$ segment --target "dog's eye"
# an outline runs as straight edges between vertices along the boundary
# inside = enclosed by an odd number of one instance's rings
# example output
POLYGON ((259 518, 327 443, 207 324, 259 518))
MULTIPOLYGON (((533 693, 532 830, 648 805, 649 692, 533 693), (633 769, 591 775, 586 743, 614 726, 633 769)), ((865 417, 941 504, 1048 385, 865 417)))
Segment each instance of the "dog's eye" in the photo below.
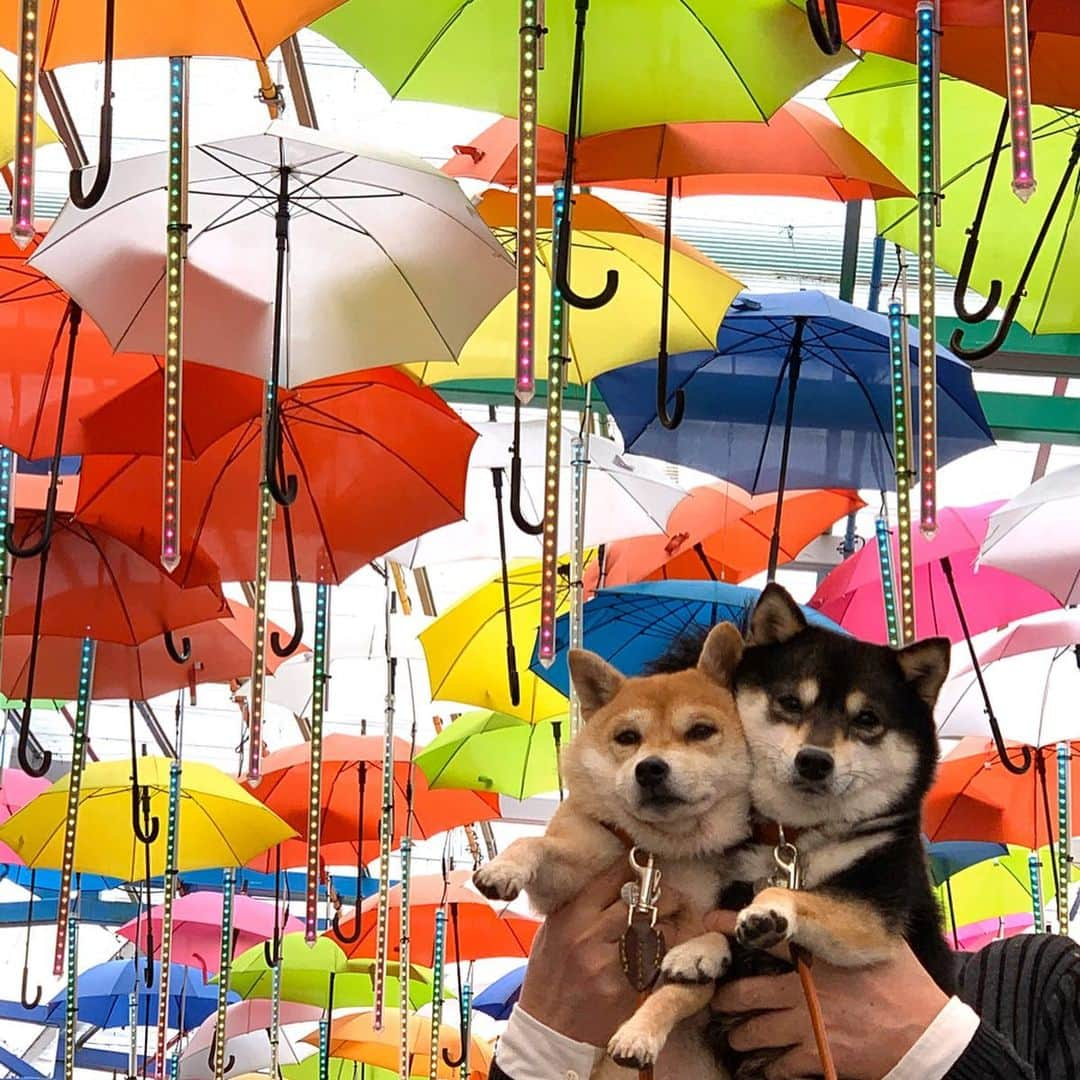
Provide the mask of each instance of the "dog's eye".
POLYGON ((876 714, 872 710, 866 709, 862 709, 851 721, 852 725, 857 728, 864 731, 870 731, 880 727, 880 722, 876 714))
POLYGON ((633 746, 638 745, 641 741, 641 737, 639 733, 632 729, 624 729, 615 734, 614 741, 618 744, 624 746, 633 746))
POLYGON ((687 730, 685 738, 689 741, 703 741, 708 739, 718 731, 715 726, 705 723, 696 723, 687 730))
POLYGON ((802 702, 795 694, 780 694, 776 700, 778 705, 784 710, 792 712, 802 712, 802 702))

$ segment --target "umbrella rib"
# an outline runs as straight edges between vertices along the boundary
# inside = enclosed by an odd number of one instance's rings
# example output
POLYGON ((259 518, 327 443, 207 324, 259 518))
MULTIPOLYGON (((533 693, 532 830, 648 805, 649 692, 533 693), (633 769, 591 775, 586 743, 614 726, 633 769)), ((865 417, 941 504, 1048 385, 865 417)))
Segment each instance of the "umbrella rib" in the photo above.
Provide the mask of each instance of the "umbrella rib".
POLYGON ((257 36, 256 32, 251 19, 247 11, 243 0, 235 0, 237 9, 254 45, 260 59, 265 61, 267 57, 267 51, 263 47, 257 36))
POLYGON ((335 582, 340 583, 339 572, 320 507, 312 488, 309 472, 297 445, 290 425, 281 423, 283 439, 290 445, 297 470, 301 474, 311 507, 312 513, 317 525, 322 542, 323 551, 330 565, 330 569, 335 582))
POLYGON ((390 91, 391 98, 396 99, 427 58, 454 24, 462 15, 472 0, 461 0, 457 8, 424 48, 396 87, 390 91))

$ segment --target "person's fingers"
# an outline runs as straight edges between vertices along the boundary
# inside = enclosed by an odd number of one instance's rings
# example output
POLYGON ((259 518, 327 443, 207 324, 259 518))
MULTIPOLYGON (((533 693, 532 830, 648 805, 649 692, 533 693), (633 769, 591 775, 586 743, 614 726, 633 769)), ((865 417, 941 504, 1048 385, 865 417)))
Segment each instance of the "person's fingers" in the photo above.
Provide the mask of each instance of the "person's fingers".
POLYGON ((799 1012, 791 1009, 782 1009, 753 1016, 743 1021, 737 1021, 728 1033, 728 1040, 732 1049, 740 1053, 746 1053, 790 1047, 800 1043, 805 1033, 805 1025, 799 1012))
POLYGON ((704 919, 705 930, 722 933, 730 937, 734 936, 737 912, 718 909, 707 914, 704 919))
POLYGON ((572 903, 579 906, 584 910, 589 909, 600 912, 619 899, 621 886, 632 877, 632 871, 626 859, 620 856, 581 891, 572 903))
POLYGON ((721 985, 714 996, 711 1007, 713 1011, 726 1014, 739 1014, 765 1009, 793 1009, 803 1000, 800 981, 795 973, 774 976, 760 976, 738 979, 721 985))
POLYGON ((781 1056, 766 1067, 764 1074, 765 1080, 801 1080, 820 1074, 822 1067, 814 1045, 800 1044, 781 1056))

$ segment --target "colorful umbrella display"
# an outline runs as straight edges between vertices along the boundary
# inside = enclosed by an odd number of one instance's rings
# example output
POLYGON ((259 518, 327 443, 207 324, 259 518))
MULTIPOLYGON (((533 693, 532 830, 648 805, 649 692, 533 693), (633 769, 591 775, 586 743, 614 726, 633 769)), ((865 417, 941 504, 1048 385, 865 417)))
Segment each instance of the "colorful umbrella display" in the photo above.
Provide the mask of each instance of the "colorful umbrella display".
POLYGON ((490 1016, 496 1020, 508 1020, 513 1008, 519 998, 527 966, 523 965, 504 975, 477 994, 473 1000, 473 1008, 490 1016))
MULTIPOLYGON (((0 781, 0 823, 6 822, 11 816, 20 810, 39 794, 49 788, 50 783, 45 777, 35 777, 14 768, 5 768, 0 781)), ((22 863, 20 857, 6 844, 0 844, 0 863, 7 865, 22 863)))
POLYGON ((963 841, 953 841, 940 841, 927 845, 927 852, 932 881, 935 886, 943 885, 950 878, 968 868, 990 859, 1009 854, 1007 846, 997 842, 963 841))
POLYGON ((976 952, 993 942, 1031 931, 1034 925, 1034 916, 1029 913, 1016 913, 962 925, 956 929, 956 937, 959 948, 969 952, 976 952))

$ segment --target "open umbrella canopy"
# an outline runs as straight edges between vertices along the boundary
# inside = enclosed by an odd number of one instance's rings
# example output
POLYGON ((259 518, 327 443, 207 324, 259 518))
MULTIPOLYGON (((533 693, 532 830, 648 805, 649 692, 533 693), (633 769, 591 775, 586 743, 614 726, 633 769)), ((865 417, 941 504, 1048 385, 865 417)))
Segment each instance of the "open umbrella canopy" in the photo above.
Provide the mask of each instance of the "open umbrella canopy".
MULTIPOLYGON (((759 590, 720 582, 665 580, 600 590, 583 608, 583 646, 601 656, 628 676, 642 674, 650 663, 659 658, 681 635, 704 635, 718 622, 729 621, 743 629, 759 596, 759 590)), ((569 617, 563 615, 556 621, 554 662, 546 669, 533 649, 531 671, 551 686, 567 695, 570 682, 567 658, 569 647, 569 617)), ((812 624, 835 630, 841 629, 831 620, 812 608, 802 607, 804 614, 812 624)))
POLYGON ((927 856, 933 884, 939 886, 956 874, 979 863, 1008 854, 1007 846, 998 842, 946 840, 927 844, 927 856))
MULTIPOLYGON (((293 391, 281 404, 280 413, 285 469, 299 477, 299 496, 287 510, 294 536, 297 572, 306 581, 318 580, 323 571, 337 584, 398 543, 463 516, 467 462, 477 434, 432 391, 419 386, 399 370, 384 368, 323 379, 293 391)), ((172 577, 186 586, 219 580, 248 580, 254 575, 260 482, 263 466, 261 422, 257 419, 241 424, 222 437, 196 461, 183 463, 181 483, 181 563, 172 577)), ((83 461, 77 516, 156 560, 161 545, 159 500, 160 456, 98 455, 83 461)), ((272 531, 271 576, 290 576, 284 511, 277 512, 272 531)))
MULTIPOLYGON (((629 217, 594 195, 577 195, 574 200, 570 256, 574 280, 582 285, 601 280, 608 269, 618 269, 621 284, 613 300, 602 308, 569 316, 567 378, 582 385, 602 372, 655 353, 662 293, 663 231, 629 217)), ((673 242, 670 273, 669 346, 673 351, 711 347, 715 330, 741 284, 690 245, 676 238, 673 242)), ((512 377, 517 319, 516 296, 508 293, 473 333, 461 351, 457 365, 417 364, 408 366, 425 384, 457 379, 512 377)), ((550 286, 554 257, 552 247, 552 197, 537 197, 535 350, 538 357, 549 354, 550 286)), ((507 251, 517 251, 516 195, 491 189, 482 196, 476 208, 507 251)))
MULTIPOLYGON (((636 0, 631 7, 595 5, 589 16, 582 96, 583 134, 661 122, 699 120, 764 120, 802 88, 851 58, 846 50, 831 58, 821 54, 806 31, 804 15, 785 0, 763 0, 736 5, 708 0, 636 0), (678 57, 678 78, 672 78, 672 57, 678 57), (632 72, 628 68, 628 42, 632 41, 632 72)), ((458 105, 514 116, 518 107, 518 52, 516 43, 521 17, 518 0, 452 0, 448 3, 411 5, 405 10, 390 0, 353 0, 318 21, 314 28, 345 50, 377 78, 393 97, 458 105), (463 63, 462 57, 483 57, 483 63, 463 63)), ((574 0, 547 0, 543 17, 548 31, 544 39, 545 58, 538 74, 538 122, 566 130, 575 12, 574 0)))
POLYGON ((527 967, 523 965, 510 971, 480 991, 473 999, 473 1008, 489 1015, 496 1020, 508 1020, 513 1009, 519 998, 527 967))
MULTIPOLYGON (((670 356, 668 386, 685 390, 685 419, 674 431, 663 427, 656 413, 656 359, 601 374, 596 383, 630 450, 710 472, 755 493, 777 490, 795 338, 801 326, 797 384, 793 409, 787 487, 806 489, 820 487, 884 490, 893 486, 891 366, 888 317, 843 302, 814 290, 791 293, 745 294, 734 302, 719 329, 714 349, 670 356)), ((943 348, 938 348, 938 461, 943 464, 994 443, 973 386, 971 369, 943 348)), ((909 353, 913 380, 918 381, 918 357, 913 335, 909 353)))
MULTIPOLYGON (((294 385, 348 371, 421 359, 452 361, 478 323, 513 285, 514 271, 506 255, 454 181, 416 159, 385 152, 357 150, 313 140, 311 133, 301 138, 267 133, 190 148, 184 351, 200 361, 265 378, 270 365, 275 303, 275 216, 279 184, 287 185, 291 206, 287 288, 290 316, 286 320, 281 385, 294 385), (463 278, 470 283, 467 292, 454 287, 463 278)), ((165 153, 114 162, 112 180, 102 200, 88 211, 67 203, 31 262, 62 285, 94 319, 117 350, 163 352, 166 232, 162 225, 167 174, 165 153)))
MULTIPOLYGON (((183 870, 242 866, 256 854, 294 834, 293 830, 233 779, 208 764, 184 761, 181 783, 176 869, 183 870)), ((130 881, 143 879, 145 846, 132 829, 132 764, 130 760, 88 762, 83 770, 74 858, 74 870, 96 873, 130 881)), ((58 869, 62 863, 69 776, 63 776, 0 827, 0 840, 12 847, 28 866, 58 869)), ((151 815, 163 822, 167 819, 170 760, 157 757, 137 758, 137 783, 148 791, 151 815)), ((167 832, 163 827, 149 847, 150 874, 162 874, 165 866, 167 832)))
MULTIPOLYGON (((729 122, 665 124, 600 133, 576 140, 575 147, 575 179, 579 182, 665 195, 669 177, 676 197, 703 195, 773 195, 845 201, 909 196, 909 190, 834 120, 805 105, 789 101, 764 124, 729 122)), ((502 118, 480 133, 469 145, 455 147, 455 156, 442 167, 449 175, 481 179, 506 186, 517 184, 517 120, 502 118)), ((537 132, 537 182, 553 183, 562 179, 565 166, 565 134, 542 125, 537 132)))
MULTIPOLYGON (((44 777, 35 777, 12 767, 4 768, 0 785, 0 823, 5 822, 34 798, 50 786, 50 781, 44 777)), ((22 860, 7 844, 0 844, 0 863, 7 865, 12 864, 21 864, 22 860)))
POLYGON ((1009 914, 959 926, 956 931, 956 938, 960 949, 969 952, 977 952, 993 942, 1033 931, 1034 917, 1031 912, 1009 914))

